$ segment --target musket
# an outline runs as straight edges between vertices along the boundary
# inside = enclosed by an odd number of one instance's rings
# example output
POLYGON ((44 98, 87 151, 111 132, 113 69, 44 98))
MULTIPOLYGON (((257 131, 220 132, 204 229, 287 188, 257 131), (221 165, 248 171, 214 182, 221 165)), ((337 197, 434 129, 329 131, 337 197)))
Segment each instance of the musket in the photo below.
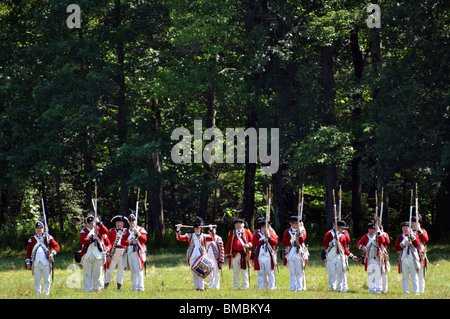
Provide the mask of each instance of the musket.
POLYGON ((44 223, 45 227, 44 232, 45 237, 47 246, 47 257, 49 260, 50 264, 50 268, 52 275, 52 282, 54 277, 53 267, 53 263, 54 262, 50 261, 50 247, 49 236, 49 232, 46 215, 45 210, 44 200, 43 198, 41 199, 42 203, 43 215, 44 219, 44 223))
MULTIPOLYGON (((268 224, 270 219, 270 210, 271 192, 271 186, 269 185, 267 200, 266 218, 265 220, 266 238, 270 237, 269 236, 268 224)), ((266 245, 266 253, 268 250, 268 245, 266 245)))
POLYGON ((97 181, 95 181, 95 197, 96 198, 92 199, 92 203, 94 211, 94 226, 93 228, 88 235, 88 237, 95 234, 96 238, 98 236, 97 229, 97 220, 98 216, 97 207, 97 181))
MULTIPOLYGON (((271 197, 271 185, 269 184, 268 194, 267 203, 266 218, 265 222, 266 226, 266 235, 265 233, 266 238, 269 238, 269 228, 268 228, 270 220, 271 197)), ((271 250, 273 251, 269 251, 270 254, 273 262, 276 266, 278 271, 279 271, 278 268, 276 252, 274 247, 271 247, 271 250)), ((269 246, 271 246, 269 242, 267 242, 265 247, 266 249, 266 253, 269 249, 269 246)))
POLYGON ((378 197, 377 190, 375 190, 375 215, 374 217, 375 225, 378 226, 378 197))
POLYGON ((97 200, 97 181, 95 181, 95 197, 96 198, 92 199, 92 203, 94 211, 94 224, 93 228, 89 233, 87 236, 89 237, 89 236, 93 235, 97 243, 102 249, 104 251, 106 250, 106 246, 103 245, 102 241, 98 238, 97 221, 98 217, 97 200))
POLYGON ((412 230, 411 226, 412 218, 413 199, 413 190, 411 190, 411 195, 410 206, 409 223, 409 236, 410 240, 412 236, 412 230))
POLYGON ((139 204, 140 188, 138 188, 137 198, 136 207, 136 226, 137 228, 138 220, 138 216, 139 204))
POLYGON ((300 223, 302 219, 303 210, 304 192, 304 188, 302 184, 302 189, 300 190, 299 188, 299 193, 298 210, 298 222, 297 237, 301 236, 300 235, 300 223))
POLYGON ((381 194, 380 210, 379 221, 379 226, 382 227, 382 223, 383 211, 383 202, 384 204, 383 196, 384 190, 382 187, 381 194))
POLYGON ((336 204, 335 195, 335 191, 333 188, 332 192, 333 196, 334 214, 334 225, 335 237, 337 249, 339 254, 341 253, 339 237, 338 238, 337 223, 337 217, 336 204))
POLYGON ((339 195, 339 212, 338 219, 341 220, 342 218, 341 210, 342 196, 342 189, 340 184, 339 195))
POLYGON ((97 181, 95 181, 95 202, 93 203, 94 205, 94 228, 96 232, 96 236, 97 234, 97 220, 98 214, 97 209, 98 205, 97 196, 97 181))
POLYGON ((415 187, 416 192, 415 205, 415 211, 416 223, 419 223, 419 218, 418 214, 419 216, 418 201, 418 187, 416 182, 415 187))

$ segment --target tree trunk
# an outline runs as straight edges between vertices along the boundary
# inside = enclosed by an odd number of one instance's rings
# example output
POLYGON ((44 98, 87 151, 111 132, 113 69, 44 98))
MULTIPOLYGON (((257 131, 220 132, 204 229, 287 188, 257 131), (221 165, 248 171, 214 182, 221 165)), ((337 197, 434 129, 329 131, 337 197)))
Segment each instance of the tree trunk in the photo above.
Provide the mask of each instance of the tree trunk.
MULTIPOLYGON (((334 92, 333 88, 334 86, 333 61, 333 48, 330 44, 326 46, 321 47, 321 76, 322 96, 325 106, 325 116, 324 121, 325 125, 336 125, 336 117, 333 104, 334 98, 334 92)), ((334 213, 333 196, 332 192, 338 188, 337 173, 337 169, 335 164, 327 164, 325 168, 325 184, 326 188, 325 203, 325 214, 327 226, 332 224, 331 223, 334 219, 334 213)))
POLYGON ((63 215, 61 199, 61 193, 60 189, 61 183, 61 176, 60 169, 58 169, 56 176, 56 194, 58 215, 59 221, 59 225, 60 231, 63 231, 64 216, 63 215))
MULTIPOLYGON (((127 120, 126 99, 125 92, 126 88, 125 79, 125 72, 124 68, 125 54, 123 43, 119 42, 116 47, 116 51, 118 68, 118 73, 115 79, 118 89, 116 98, 118 110, 117 119, 117 126, 119 147, 122 147, 126 143, 127 137, 127 120)), ((122 215, 128 215, 130 206, 128 192, 128 188, 126 183, 129 178, 127 167, 122 166, 119 173, 120 179, 120 189, 121 209, 122 215)), ((115 0, 115 20, 114 27, 119 28, 122 21, 120 0, 115 0)))
MULTIPOLYGON (((362 229, 362 213, 361 200, 362 190, 360 170, 362 159, 358 154, 352 161, 351 165, 352 165, 352 209, 353 234, 358 236, 361 235, 362 229)), ((359 46, 358 29, 356 23, 350 32, 350 47, 351 49, 353 62, 355 79, 358 86, 362 76, 364 67, 363 60, 363 56, 359 46)), ((354 139, 353 144, 354 149, 359 153, 361 146, 361 142, 357 139, 360 135, 360 127, 358 124, 358 120, 360 116, 360 107, 358 106, 352 111, 352 121, 356 124, 353 130, 354 139)), ((361 94, 356 94, 353 98, 358 101, 361 97, 361 94)))
MULTIPOLYGON (((161 185, 160 176, 162 172, 162 165, 161 154, 158 152, 157 154, 152 156, 152 162, 148 168, 150 180, 156 182, 154 186, 150 187, 149 191, 150 213, 151 215, 148 219, 148 230, 160 237, 164 238, 165 234, 164 216, 163 199, 163 190, 161 185)), ((153 121, 149 121, 154 125, 149 127, 150 132, 157 133, 161 126, 161 114, 159 108, 157 107, 158 101, 157 99, 152 99, 147 101, 147 103, 153 112, 154 116, 153 121)))
POLYGON ((360 170, 361 157, 357 157, 352 160, 352 210, 353 232, 354 235, 358 236, 362 234, 362 217, 361 200, 362 190, 360 170))
MULTIPOLYGON (((245 162, 245 172, 244 187, 243 210, 243 215, 246 220, 249 224, 249 226, 253 229, 254 224, 255 200, 255 187, 256 167, 257 163, 250 163, 249 160, 248 151, 245 162)), ((255 110, 252 110, 249 114, 247 120, 247 124, 246 128, 254 127, 256 130, 257 124, 257 114, 255 110)), ((249 140, 246 136, 246 145, 249 145, 249 140)))
MULTIPOLYGON (((212 192, 211 191, 211 184, 213 180, 212 163, 208 163, 204 161, 203 163, 205 170, 202 178, 204 182, 204 187, 200 194, 199 209, 199 216, 203 219, 205 219, 207 215, 210 197, 212 192)), ((217 109, 214 92, 207 92, 206 95, 207 117, 206 124, 206 129, 214 127, 216 118, 217 109)))

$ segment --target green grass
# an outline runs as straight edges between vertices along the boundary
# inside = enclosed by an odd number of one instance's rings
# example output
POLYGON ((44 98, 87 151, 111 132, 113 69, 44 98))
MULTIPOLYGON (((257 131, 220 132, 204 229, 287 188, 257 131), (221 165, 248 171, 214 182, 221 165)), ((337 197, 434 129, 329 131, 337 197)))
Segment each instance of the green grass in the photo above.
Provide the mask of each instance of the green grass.
POLYGON ((123 286, 121 291, 116 291, 114 279, 109 289, 94 293, 83 293, 81 280, 81 288, 68 288, 66 281, 72 273, 66 268, 70 265, 74 264, 73 253, 62 253, 58 254, 55 265, 55 274, 50 296, 46 297, 35 296, 32 272, 24 270, 24 252, 9 252, 0 257, 0 299, 34 299, 39 298, 62 299, 81 299, 85 298, 112 299, 120 298, 135 299, 246 299, 292 299, 296 298, 309 299, 442 299, 450 299, 450 251, 449 246, 429 246, 428 254, 430 262, 426 276, 426 285, 425 294, 403 296, 401 284, 401 275, 397 271, 397 263, 398 253, 391 251, 390 255, 391 263, 391 270, 388 275, 389 287, 388 293, 375 295, 370 294, 367 287, 367 276, 362 265, 350 260, 350 270, 347 274, 348 278, 349 291, 345 293, 329 292, 328 288, 326 270, 323 262, 320 258, 320 246, 310 247, 310 260, 306 270, 307 291, 299 292, 293 292, 289 290, 289 276, 287 267, 282 266, 280 259, 277 274, 277 290, 257 290, 256 286, 257 280, 255 271, 251 269, 251 280, 249 289, 238 289, 232 287, 232 270, 228 269, 228 264, 224 265, 222 272, 221 289, 208 289, 201 292, 194 289, 191 274, 185 258, 185 248, 163 249, 154 251, 150 250, 149 263, 145 280, 145 292, 131 292, 130 272, 126 272, 123 286))

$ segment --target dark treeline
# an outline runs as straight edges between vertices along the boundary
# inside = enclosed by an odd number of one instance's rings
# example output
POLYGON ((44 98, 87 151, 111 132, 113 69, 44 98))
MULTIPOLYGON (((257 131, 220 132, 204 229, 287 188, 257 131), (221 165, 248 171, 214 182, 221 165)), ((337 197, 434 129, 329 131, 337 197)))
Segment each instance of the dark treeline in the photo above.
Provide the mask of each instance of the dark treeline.
POLYGON ((299 188, 305 184, 304 220, 310 237, 320 238, 330 225, 333 214, 332 190, 343 189, 343 215, 355 237, 362 234, 375 209, 375 192, 384 189, 384 227, 391 233, 398 234, 400 222, 408 219, 411 189, 418 185, 420 215, 433 240, 443 240, 450 225, 449 60, 449 1, 407 1, 203 0, 129 0, 77 0, 81 10, 81 28, 68 28, 67 1, 19 0, 0 2, 0 233, 2 246, 23 247, 22 236, 29 235, 41 211, 40 199, 44 197, 51 230, 63 240, 75 240, 84 216, 91 209, 95 180, 98 184, 99 213, 105 221, 118 214, 129 214, 136 204, 138 187, 140 191, 140 220, 159 243, 167 237, 177 222, 190 223, 198 216, 227 228, 235 217, 244 217, 252 225, 259 209, 265 211, 267 185, 272 184, 272 220, 278 232, 287 226, 288 216, 296 214, 299 188), (274 174, 262 174, 262 162, 253 163, 246 154, 245 161, 227 163, 223 144, 223 162, 195 163, 193 151, 190 164, 175 164, 170 153, 181 137, 170 138, 175 128, 186 128, 194 136, 194 120, 202 120, 202 129, 217 127, 225 136, 226 128, 274 128, 279 128, 279 168, 274 174), (369 28, 367 6, 375 2, 381 7, 381 28, 369 28))

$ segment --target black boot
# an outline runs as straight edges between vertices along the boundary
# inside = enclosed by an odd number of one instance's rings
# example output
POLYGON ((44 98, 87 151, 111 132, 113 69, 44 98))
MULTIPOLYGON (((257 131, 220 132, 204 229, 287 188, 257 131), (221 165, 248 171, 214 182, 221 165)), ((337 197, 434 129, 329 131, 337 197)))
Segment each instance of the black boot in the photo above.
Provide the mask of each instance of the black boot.
POLYGON ((108 289, 107 288, 109 284, 110 283, 105 283, 104 285, 104 289, 108 289))
POLYGON ((122 285, 118 283, 117 286, 117 290, 120 290, 122 285))

